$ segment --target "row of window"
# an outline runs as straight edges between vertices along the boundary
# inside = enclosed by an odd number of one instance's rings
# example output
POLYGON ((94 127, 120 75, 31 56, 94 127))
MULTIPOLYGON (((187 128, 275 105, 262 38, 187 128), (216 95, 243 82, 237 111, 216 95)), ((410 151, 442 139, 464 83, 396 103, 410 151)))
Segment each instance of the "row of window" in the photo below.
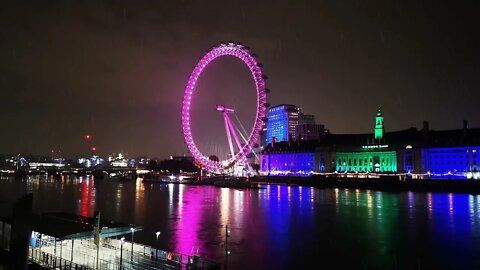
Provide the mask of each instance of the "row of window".
MULTIPOLYGON (((457 161, 451 161, 453 162, 448 161, 444 162, 445 161, 438 161, 434 162, 430 161, 429 164, 430 165, 434 165, 432 164, 439 165, 445 165, 445 164, 449 165, 451 164, 456 165, 457 163, 457 161)), ((471 164, 475 165, 478 163, 475 160, 471 162, 467 160, 465 163, 466 165, 470 165, 471 164)), ((463 161, 458 161, 459 166, 464 164, 463 161)))
MULTIPOLYGON (((432 159, 437 159, 442 158, 440 159, 446 158, 448 159, 453 158, 457 158, 457 155, 452 155, 452 157, 449 156, 451 155, 445 155, 447 156, 441 155, 430 155, 428 156, 432 159)), ((464 155, 466 156, 460 155, 458 157, 459 159, 463 159, 464 157, 466 158, 470 158, 470 155, 464 155)), ((477 158, 477 156, 478 155, 474 154, 473 153, 472 158, 477 158)))
POLYGON ((427 150, 428 153, 471 153, 476 153, 478 150, 480 153, 480 149, 451 149, 447 150, 427 150))
MULTIPOLYGON (((348 159, 348 166, 357 166, 357 162, 360 166, 364 165, 363 166, 369 165, 372 166, 373 164, 373 160, 370 158, 368 162, 366 158, 365 158, 362 163, 362 159, 348 159)), ((394 162, 394 161, 387 158, 387 159, 382 158, 380 161, 380 163, 383 167, 385 165, 387 166, 392 165, 397 162, 394 162)), ((347 159, 338 159, 337 162, 338 166, 346 166, 347 164, 347 159)))

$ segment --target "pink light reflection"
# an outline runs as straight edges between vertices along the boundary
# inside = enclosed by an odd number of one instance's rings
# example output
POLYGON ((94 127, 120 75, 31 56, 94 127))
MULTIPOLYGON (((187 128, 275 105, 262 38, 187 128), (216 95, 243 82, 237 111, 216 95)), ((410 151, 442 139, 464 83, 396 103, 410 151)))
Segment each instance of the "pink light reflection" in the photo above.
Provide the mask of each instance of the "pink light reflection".
POLYGON ((198 237, 198 233, 200 229, 202 210, 198 202, 203 200, 201 190, 194 188, 185 187, 185 185, 179 185, 179 199, 182 203, 178 206, 178 212, 177 226, 173 226, 178 229, 174 232, 173 240, 174 239, 175 252, 183 254, 193 255, 197 251, 198 247, 202 246, 198 237))

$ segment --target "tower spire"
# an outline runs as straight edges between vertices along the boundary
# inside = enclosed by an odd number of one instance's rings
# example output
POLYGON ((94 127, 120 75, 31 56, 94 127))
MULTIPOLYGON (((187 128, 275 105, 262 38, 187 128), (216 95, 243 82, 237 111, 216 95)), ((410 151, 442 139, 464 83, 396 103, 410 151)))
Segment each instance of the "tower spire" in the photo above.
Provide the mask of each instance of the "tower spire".
POLYGON ((384 130, 384 119, 383 115, 379 109, 376 115, 375 127, 374 134, 374 138, 379 140, 383 138, 384 130))

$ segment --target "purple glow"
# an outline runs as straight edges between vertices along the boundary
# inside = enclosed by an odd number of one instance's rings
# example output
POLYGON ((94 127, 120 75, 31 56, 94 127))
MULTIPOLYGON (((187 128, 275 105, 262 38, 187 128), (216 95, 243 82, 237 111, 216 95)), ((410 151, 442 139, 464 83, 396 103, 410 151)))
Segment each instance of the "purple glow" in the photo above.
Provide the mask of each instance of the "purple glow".
POLYGON ((232 43, 224 44, 223 43, 219 46, 215 47, 203 56, 203 57, 197 64, 191 74, 187 83, 183 100, 182 113, 182 125, 185 142, 187 144, 189 151, 197 162, 205 169, 212 172, 220 172, 239 161, 243 161, 252 151, 253 146, 257 143, 261 129, 262 129, 263 119, 266 115, 266 100, 265 81, 261 69, 255 59, 245 47, 241 45, 232 43), (254 79, 257 93, 256 117, 255 122, 246 144, 242 148, 235 156, 225 161, 212 161, 205 157, 198 149, 193 139, 190 129, 190 103, 196 83, 203 69, 212 61, 221 56, 227 55, 237 57, 247 65, 254 79))
POLYGON ((310 152, 306 152, 304 153, 296 153, 274 154, 266 154, 260 155, 260 161, 261 171, 271 175, 292 175, 307 176, 312 175, 315 170, 315 160, 314 153, 310 152))
POLYGON ((202 222, 201 218, 203 213, 203 210, 200 204, 195 203, 202 200, 201 194, 195 190, 190 189, 184 185, 178 185, 179 191, 179 206, 177 210, 178 219, 175 221, 178 229, 173 232, 174 235, 172 240, 174 240, 173 244, 177 253, 192 255, 196 254, 197 249, 204 245, 199 237, 198 232, 201 231, 200 225, 202 222))

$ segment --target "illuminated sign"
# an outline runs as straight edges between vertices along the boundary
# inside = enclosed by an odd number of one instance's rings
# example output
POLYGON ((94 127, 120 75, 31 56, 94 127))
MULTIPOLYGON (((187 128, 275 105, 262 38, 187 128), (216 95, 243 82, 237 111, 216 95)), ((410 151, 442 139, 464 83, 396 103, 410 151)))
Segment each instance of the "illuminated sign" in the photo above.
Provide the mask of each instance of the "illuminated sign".
POLYGON ((365 145, 367 146, 362 146, 362 149, 378 149, 387 148, 390 146, 386 145, 365 145))

